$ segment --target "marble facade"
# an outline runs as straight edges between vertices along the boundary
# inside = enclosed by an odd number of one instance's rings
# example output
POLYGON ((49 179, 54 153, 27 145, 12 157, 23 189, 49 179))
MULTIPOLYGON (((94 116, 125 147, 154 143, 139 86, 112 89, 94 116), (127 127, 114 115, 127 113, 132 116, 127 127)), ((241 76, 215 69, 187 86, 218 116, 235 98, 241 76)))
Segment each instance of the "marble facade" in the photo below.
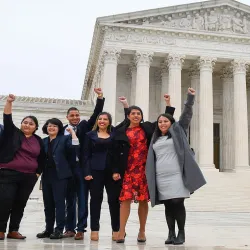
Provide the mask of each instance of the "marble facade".
POLYGON ((249 169, 249 110, 250 96, 248 84, 250 79, 248 68, 250 61, 250 7, 233 0, 223 0, 189 4, 98 18, 96 24, 82 96, 82 99, 94 100, 93 87, 103 87, 106 99, 105 110, 111 113, 115 123, 120 122, 123 118, 123 111, 117 100, 118 96, 123 95, 127 96, 129 103, 140 106, 144 112, 145 120, 153 121, 164 110, 163 93, 170 93, 172 105, 176 107, 175 117, 178 119, 182 109, 187 88, 191 86, 197 90, 197 96, 192 123, 190 127, 190 144, 194 149, 201 168, 214 169, 215 165, 220 171, 231 172, 249 169))

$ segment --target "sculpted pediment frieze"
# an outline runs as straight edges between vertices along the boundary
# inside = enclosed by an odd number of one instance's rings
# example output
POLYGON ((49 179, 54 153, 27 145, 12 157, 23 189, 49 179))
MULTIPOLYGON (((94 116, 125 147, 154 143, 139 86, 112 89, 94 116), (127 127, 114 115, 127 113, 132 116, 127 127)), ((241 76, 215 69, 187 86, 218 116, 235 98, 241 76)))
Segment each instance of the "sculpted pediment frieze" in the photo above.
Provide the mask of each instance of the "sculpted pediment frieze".
POLYGON ((161 27, 161 28, 172 29, 176 30, 176 29, 196 31, 202 31, 235 34, 250 35, 250 15, 240 10, 232 8, 227 6, 222 6, 224 7, 198 10, 179 13, 169 14, 150 17, 132 20, 119 23, 125 23, 129 25, 135 25, 161 27))

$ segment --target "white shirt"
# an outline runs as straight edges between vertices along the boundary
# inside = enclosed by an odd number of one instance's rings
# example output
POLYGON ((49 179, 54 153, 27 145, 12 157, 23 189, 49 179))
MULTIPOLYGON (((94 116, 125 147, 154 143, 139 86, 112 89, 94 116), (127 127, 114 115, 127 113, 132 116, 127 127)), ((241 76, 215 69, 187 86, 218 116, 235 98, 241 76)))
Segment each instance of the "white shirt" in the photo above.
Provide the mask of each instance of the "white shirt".
MULTIPOLYGON (((69 135, 70 134, 67 130, 67 128, 72 128, 74 131, 74 127, 72 125, 68 124, 66 128, 65 127, 64 135, 69 135)), ((78 145, 79 143, 79 140, 77 139, 73 139, 72 139, 72 142, 73 143, 76 143, 74 142, 73 141, 74 140, 75 141, 76 140, 78 141, 78 144, 75 145, 78 145)), ((79 159, 76 155, 76 161, 79 162, 79 159)), ((77 129, 77 126, 75 126, 75 130, 76 128, 75 133, 77 129)))

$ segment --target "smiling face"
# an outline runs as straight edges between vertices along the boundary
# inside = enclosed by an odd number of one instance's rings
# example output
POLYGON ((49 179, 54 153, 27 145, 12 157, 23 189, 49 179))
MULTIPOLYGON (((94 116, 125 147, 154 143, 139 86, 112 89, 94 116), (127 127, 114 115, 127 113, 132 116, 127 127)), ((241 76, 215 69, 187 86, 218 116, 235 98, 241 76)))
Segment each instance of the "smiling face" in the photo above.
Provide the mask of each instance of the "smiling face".
POLYGON ((168 131, 171 126, 171 123, 169 119, 163 116, 161 116, 158 120, 158 126, 163 136, 164 135, 168 132, 168 131))
POLYGON ((142 119, 142 115, 141 111, 136 109, 132 109, 129 115, 127 116, 130 122, 130 124, 135 125, 133 126, 138 125, 139 125, 142 119))
POLYGON ((55 135, 56 137, 59 131, 59 129, 57 125, 50 123, 48 123, 47 128, 48 135, 54 137, 55 135))
POLYGON ((68 119, 69 123, 70 124, 74 126, 78 125, 80 121, 80 114, 78 110, 73 110, 69 111, 69 112, 66 118, 68 119))
POLYGON ((26 136, 30 136, 36 131, 37 127, 34 121, 30 118, 26 118, 26 120, 25 118, 21 124, 21 130, 26 136))
POLYGON ((108 117, 106 114, 102 114, 104 115, 100 115, 97 121, 98 128, 102 130, 107 130, 108 126, 111 125, 108 117))

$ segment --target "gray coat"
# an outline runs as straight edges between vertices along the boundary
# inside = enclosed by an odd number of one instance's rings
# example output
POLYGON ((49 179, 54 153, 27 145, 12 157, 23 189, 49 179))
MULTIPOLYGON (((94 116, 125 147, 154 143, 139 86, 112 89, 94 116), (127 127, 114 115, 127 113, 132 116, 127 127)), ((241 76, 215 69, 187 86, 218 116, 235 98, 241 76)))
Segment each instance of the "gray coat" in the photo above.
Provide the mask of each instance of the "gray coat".
MULTIPOLYGON (((206 184, 206 182, 200 169, 197 163, 194 158, 194 154, 190 147, 187 137, 187 131, 190 124, 193 113, 192 107, 194 103, 194 95, 188 94, 187 100, 183 111, 178 122, 173 123, 169 130, 172 137, 178 158, 183 176, 183 180, 184 184, 188 190, 192 193, 201 187, 206 184)), ((156 183, 156 162, 155 155, 153 149, 153 140, 152 138, 148 153, 146 167, 146 174, 150 197, 152 207, 153 207, 162 203, 158 199, 158 193, 156 183)))

